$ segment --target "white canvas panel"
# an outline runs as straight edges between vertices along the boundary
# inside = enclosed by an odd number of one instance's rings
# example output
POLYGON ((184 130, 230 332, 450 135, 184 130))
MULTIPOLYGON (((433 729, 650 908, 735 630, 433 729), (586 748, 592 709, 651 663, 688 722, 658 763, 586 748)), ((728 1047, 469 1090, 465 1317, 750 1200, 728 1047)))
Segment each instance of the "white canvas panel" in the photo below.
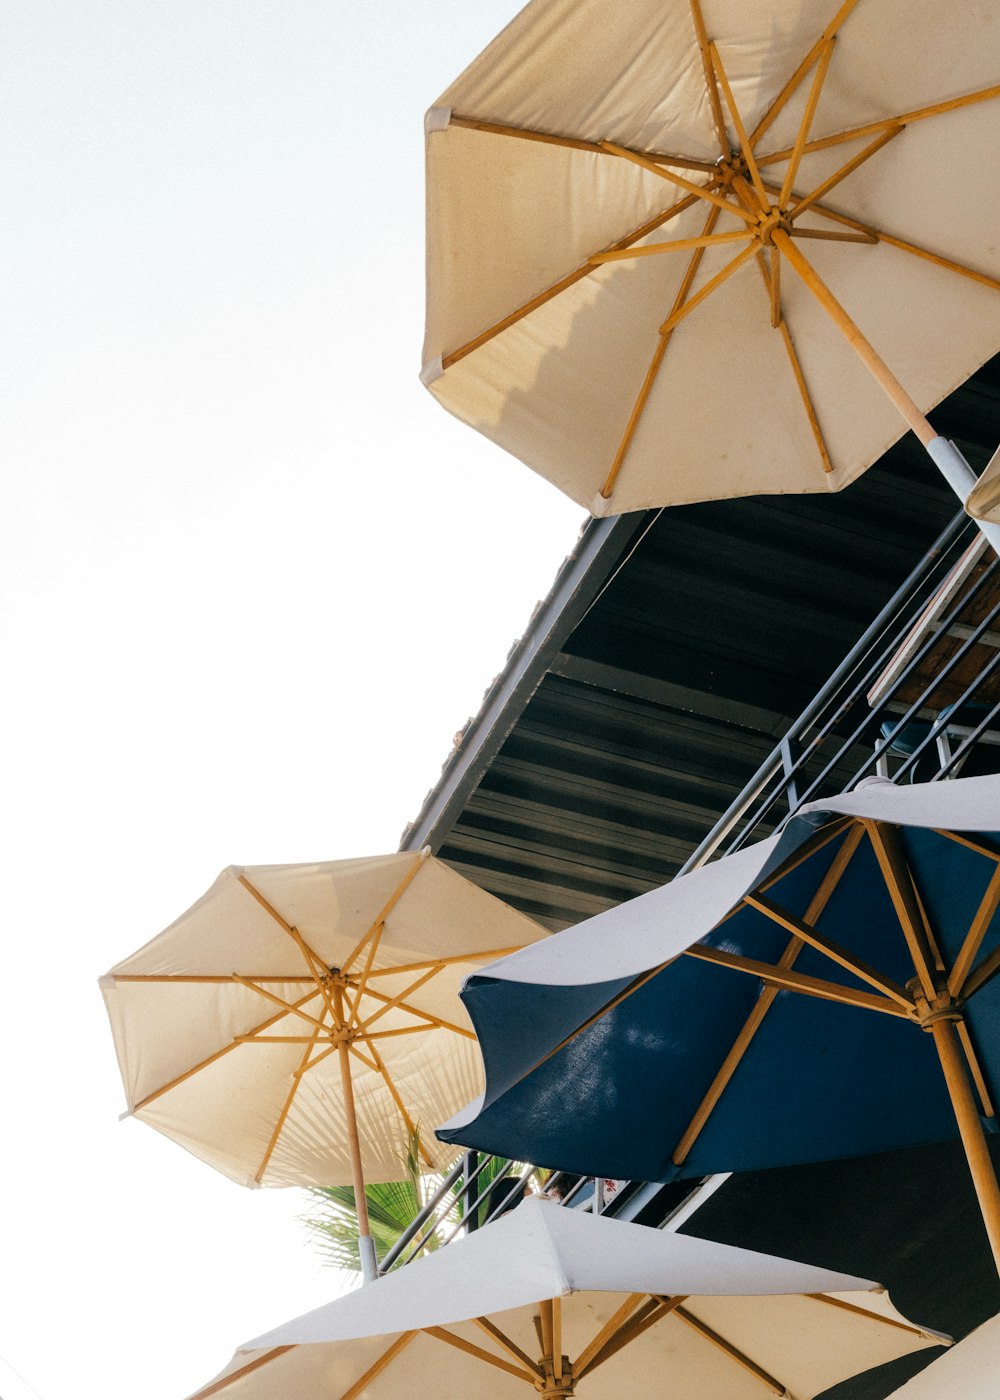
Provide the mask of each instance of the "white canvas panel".
POLYGON ((876 1284, 723 1245, 592 1216, 540 1201, 528 1201, 496 1223, 367 1287, 250 1342, 199 1396, 225 1394, 228 1400, 252 1400, 277 1393, 338 1397, 347 1393, 376 1397, 426 1392, 431 1376, 435 1396, 530 1394, 523 1377, 509 1377, 480 1358, 455 1349, 420 1329, 447 1327, 449 1334, 510 1362, 512 1356, 469 1319, 489 1318, 533 1365, 540 1349, 533 1319, 543 1299, 562 1298, 562 1348, 571 1366, 631 1294, 683 1297, 682 1314, 667 1316, 576 1383, 579 1395, 596 1400, 648 1392, 651 1377, 669 1378, 669 1393, 678 1400, 756 1400, 762 1381, 705 1336, 698 1323, 727 1340, 803 1400, 858 1370, 941 1342, 939 1338, 904 1320, 876 1284), (848 1310, 802 1293, 826 1295, 849 1304, 848 1310), (369 1383, 352 1392, 369 1371, 369 1383))

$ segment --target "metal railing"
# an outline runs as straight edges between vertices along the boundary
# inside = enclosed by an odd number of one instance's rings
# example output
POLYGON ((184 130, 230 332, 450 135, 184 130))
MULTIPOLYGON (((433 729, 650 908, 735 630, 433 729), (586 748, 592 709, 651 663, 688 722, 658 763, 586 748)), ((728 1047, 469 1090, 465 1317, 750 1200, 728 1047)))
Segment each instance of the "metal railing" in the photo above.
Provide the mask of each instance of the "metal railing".
POLYGON ((953 519, 692 855, 679 873, 699 867, 719 853, 728 853, 779 825, 803 805, 851 789, 866 777, 878 774, 894 781, 931 781, 956 776, 984 738, 995 742, 1000 703, 991 698, 1000 691, 989 683, 1000 668, 1000 637, 992 630, 1000 615, 1000 561, 980 538, 973 522, 961 513, 953 519), (960 642, 950 655, 939 656, 944 639, 960 642), (891 668, 909 638, 913 643, 896 670, 891 668), (961 740, 956 748, 942 742, 956 736, 961 740), (945 704, 941 696, 955 690, 960 692, 945 704), (934 601, 941 598, 941 608, 935 616, 934 601), (972 625, 964 619, 982 612, 972 625))
MULTIPOLYGON (((804 804, 850 789, 875 773, 897 782, 955 777, 984 741, 996 745, 996 767, 1000 769, 1000 683, 1000 627, 1000 562, 978 534, 975 524, 961 512, 951 521, 682 868, 682 874, 775 829, 804 804)), ((653 1205, 663 1188, 640 1182, 623 1183, 608 1202, 599 1179, 542 1174, 534 1166, 469 1152, 446 1175, 425 1206, 378 1266, 382 1274, 463 1233, 489 1223, 521 1200, 532 1180, 563 1203, 632 1218, 653 1205)), ((692 1183, 682 1203, 674 1195, 660 1220, 689 1215, 694 1199, 719 1185, 718 1177, 692 1183)))

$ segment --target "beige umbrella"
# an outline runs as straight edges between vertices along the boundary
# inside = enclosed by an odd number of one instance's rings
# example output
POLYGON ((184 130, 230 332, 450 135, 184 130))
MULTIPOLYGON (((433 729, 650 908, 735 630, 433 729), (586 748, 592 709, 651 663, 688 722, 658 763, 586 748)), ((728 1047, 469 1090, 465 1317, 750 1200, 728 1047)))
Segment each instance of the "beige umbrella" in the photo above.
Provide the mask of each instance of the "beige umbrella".
POLYGON ((993 457, 969 496, 966 505, 967 510, 974 518, 1000 524, 1000 450, 993 457))
POLYGON ((893 1394, 890 1400, 994 1400, 1000 1391, 1000 1317, 994 1316, 893 1394))
POLYGON ((607 1400, 654 1394, 672 1400, 759 1400, 768 1394, 806 1400, 860 1371, 947 1340, 906 1321, 872 1282, 728 1246, 584 1214, 549 1202, 528 1201, 501 1221, 242 1347, 227 1368, 191 1400, 264 1400, 281 1394, 303 1400, 371 1400, 434 1395, 436 1400, 541 1396, 607 1400))
POLYGON ((597 515, 758 492, 840 491, 910 426, 964 500, 976 475, 923 415, 1000 349, 997 229, 1000 224, 1000 8, 987 4, 945 6, 933 0, 634 0, 533 0, 428 113, 428 313, 422 378, 443 406, 514 454, 597 515))
POLYGON ((453 1156, 428 1130, 482 1089, 482 1061, 457 988, 476 965, 545 935, 540 926, 474 885, 425 851, 326 863, 228 868, 197 903, 161 934, 101 979, 131 1115, 158 1129, 228 1176, 249 1185, 355 1185, 366 1277, 375 1271, 363 1182, 401 1179, 410 1135, 424 1126, 420 1150, 428 1168, 437 1168, 453 1156))

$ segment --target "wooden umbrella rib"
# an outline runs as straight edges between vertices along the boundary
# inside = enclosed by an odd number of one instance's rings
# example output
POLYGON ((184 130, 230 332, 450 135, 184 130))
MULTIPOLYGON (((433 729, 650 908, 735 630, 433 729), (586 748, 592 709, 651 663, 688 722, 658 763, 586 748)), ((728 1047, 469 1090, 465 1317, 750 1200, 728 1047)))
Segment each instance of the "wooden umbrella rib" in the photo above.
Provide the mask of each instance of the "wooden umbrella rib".
POLYGON ((790 231, 793 237, 825 241, 835 241, 865 244, 870 246, 877 245, 880 241, 879 237, 869 234, 856 233, 793 227, 790 231))
MULTIPOLYGON (((366 1042, 367 1047, 373 1058, 377 1071, 380 1075, 402 1118, 410 1137, 417 1141, 419 1153, 429 1168, 433 1166, 430 1156, 420 1141, 418 1127, 407 1110, 401 1095, 384 1061, 376 1047, 366 1042)), ((351 1048, 357 1053, 356 1047, 351 1048)))
MULTIPOLYGON (((137 1112, 210 1065, 237 1048, 240 1042, 235 1039, 146 1096, 134 1106, 132 1112, 137 1112)), ((248 1035, 268 1029, 282 1019, 288 1013, 282 1011, 253 1027, 248 1035)), ((296 1005, 301 1006, 318 995, 316 989, 312 988, 296 1005)))
POLYGON ((751 224, 756 224, 756 219, 740 206, 729 201, 715 192, 715 181, 705 185, 698 185, 668 169, 657 166, 630 149, 609 141, 602 141, 602 147, 609 152, 629 161, 671 183, 675 184, 697 198, 705 200, 751 224))
POLYGON ((844 832, 855 825, 851 818, 844 816, 838 816, 826 823, 792 852, 782 864, 757 886, 759 892, 765 893, 831 842, 844 834, 844 832))
MULTIPOLYGON (((766 893, 806 861, 857 824, 850 817, 839 816, 826 823, 812 835, 805 839, 779 867, 768 875, 756 888, 759 893, 766 893)), ((741 904, 737 903, 715 926, 716 929, 740 912, 741 904)))
MULTIPOLYGON (((358 1048, 357 1044, 349 1044, 349 1053, 368 1069, 375 1073, 378 1073, 378 1065, 375 1060, 371 1058, 358 1048)), ((331 1047, 339 1052, 339 1045, 331 1047)))
MULTIPOLYGON (((368 946, 364 966, 356 982, 345 977, 345 998, 348 1020, 353 1019, 358 1011, 367 981, 371 972, 385 926, 384 921, 379 921, 374 927, 368 942, 368 946)), ((340 976, 344 976, 342 969, 340 976)))
POLYGON ((844 0, 831 21, 787 81, 762 119, 753 130, 750 139, 754 146, 773 123, 819 57, 825 44, 831 41, 855 7, 859 0, 844 0))
MULTIPOLYGON (((929 118, 1000 97, 1000 84, 988 88, 891 117, 878 120, 807 142, 803 153, 809 154, 871 135, 895 126, 907 126, 929 118)), ((793 148, 790 147, 758 157, 758 163, 763 166, 779 163, 790 158, 793 148)))
POLYGON ((260 1184, 285 1124, 303 1075, 308 1067, 309 1057, 319 1035, 317 1028, 305 1050, 299 1065, 293 1073, 291 1085, 276 1122, 260 1164, 254 1176, 254 1182, 260 1184))
POLYGON ((541 1332, 543 1357, 552 1358, 553 1351, 552 1299, 544 1299, 539 1302, 538 1313, 541 1332))
MULTIPOLYGON (((759 1028, 778 995, 778 987, 765 986, 676 1147, 671 1159, 678 1167, 684 1162, 748 1049, 759 1028)), ((862 839, 863 827, 852 825, 806 909, 805 919, 811 924, 820 917, 862 839)), ((778 962, 780 969, 787 970, 793 966, 804 944, 797 936, 793 936, 778 962)))
POLYGON ((541 1322, 539 1314, 535 1313, 532 1318, 533 1323, 538 1340, 540 1350, 544 1353, 544 1345, 541 1322))
POLYGON ((751 144, 726 74, 717 45, 713 41, 709 47, 711 61, 718 82, 722 89, 734 128, 737 134, 738 143, 762 211, 768 210, 768 202, 751 144))
MULTIPOLYGON (((475 1039, 475 1033, 470 1029, 463 1027, 403 1002, 399 1004, 398 1009, 407 1013, 434 1026, 447 1030, 468 1039, 475 1039)), ((377 1001, 386 1002, 391 1000, 387 995, 377 992, 370 985, 366 990, 366 996, 377 1001)))
POLYGON ((752 1374, 777 1395, 784 1396, 790 1394, 784 1384, 772 1376, 739 1349, 683 1307, 674 1310, 677 1317, 743 1368, 752 1374))
POLYGON ((751 236, 750 231, 745 229, 715 235, 687 238, 661 243, 640 245, 627 249, 595 254, 590 261, 599 264, 630 260, 650 256, 657 256, 671 252, 702 248, 744 240, 751 236))
POLYGON ((796 176, 832 57, 836 40, 832 36, 824 42, 820 51, 819 60, 791 156, 783 181, 778 202, 780 208, 784 209, 787 205, 796 176))
POLYGON ((908 425, 925 447, 938 436, 936 431, 822 280, 791 238, 780 227, 773 230, 772 239, 817 300, 908 425))
POLYGON ((967 1001, 978 992, 994 978, 1000 970, 1000 947, 998 947, 970 972, 961 989, 960 996, 963 1001, 967 1001))
POLYGON ((835 1297, 820 1292, 800 1295, 806 1298, 865 1318, 876 1324, 924 1337, 931 1335, 922 1329, 895 1318, 888 1317, 835 1297))
POLYGON ((449 966, 465 963, 482 964, 500 959, 520 950, 525 945, 513 945, 509 947, 465 953, 373 969, 369 976, 369 980, 376 978, 401 975, 432 968, 439 970, 449 966))
MULTIPOLYGON (((829 206, 817 202, 811 206, 813 214, 822 216, 856 231, 867 235, 872 242, 878 242, 881 236, 880 232, 873 227, 857 220, 838 211, 832 210, 829 206)), ((777 197, 780 193, 778 187, 772 185, 765 181, 765 188, 777 197)), ((793 190, 790 197, 797 201, 803 197, 799 192, 793 190)), ((796 235, 801 235, 804 230, 795 230, 796 235)))
MULTIPOLYGON (((619 1329, 588 1362, 586 1369, 588 1374, 607 1361, 614 1355, 664 1318, 677 1311, 686 1294, 674 1298, 652 1297, 639 1313, 619 1329)), ((579 1363, 573 1373, 580 1378, 579 1363)))
POLYGON ((162 984, 176 984, 181 985, 194 984, 217 985, 229 984, 242 978, 251 983, 305 983, 314 984, 316 979, 310 974, 229 974, 112 974, 115 983, 162 984))
POLYGON ((249 1375, 295 1348, 294 1344, 289 1344, 270 1349, 263 1355, 254 1359, 222 1379, 214 1382, 191 1396, 189 1400, 208 1400, 239 1380, 249 1375))
POLYGON ((756 245, 753 241, 733 259, 692 297, 670 315, 660 328, 660 334, 663 335, 672 330, 727 280, 754 255, 756 245))
POLYGON ((824 955, 843 968, 910 1011, 914 1010, 914 1002, 900 986, 877 970, 824 935, 805 920, 801 920, 764 896, 752 893, 744 898, 745 905, 756 910, 824 955))
POLYGON ((765 266, 763 249, 757 251, 757 263, 771 300, 771 319, 774 326, 776 310, 778 316, 777 327, 780 331, 792 371, 819 454, 824 472, 829 473, 833 471, 833 467, 814 405, 801 367, 790 331, 780 309, 780 291, 778 283, 780 260, 779 249, 772 248, 772 271, 765 266))
POLYGON ((365 1043, 388 1038, 426 1034, 432 1033, 437 1028, 429 1023, 421 1023, 416 1025, 365 1033, 365 1043))
POLYGON ((991 844, 987 839, 966 832, 940 829, 935 829, 935 834, 943 838, 964 846, 994 862, 1000 862, 1000 848, 991 844))
POLYGON ((322 1020, 310 1015, 299 1006, 266 990, 263 986, 257 985, 251 980, 239 974, 234 973, 231 980, 255 992, 264 999, 284 1009, 287 1014, 295 1015, 315 1026, 324 1026, 322 1020))
POLYGON ((646 371, 643 381, 606 477, 599 493, 602 499, 607 500, 611 497, 628 451, 663 361, 670 339, 670 332, 665 334, 661 332, 658 337, 657 345, 646 371))
POLYGON ((527 1372, 521 1367, 491 1353, 462 1338, 442 1327, 433 1326, 422 1329, 425 1334, 460 1350, 521 1380, 526 1381, 533 1385, 538 1377, 537 1369, 527 1372))
POLYGON ((369 1028, 382 1017, 392 1010, 402 1006, 407 998, 433 978, 437 973, 438 969, 432 967, 410 983, 401 991, 394 996, 385 998, 379 1009, 363 1020, 359 1020, 358 1027, 362 1035, 367 1035, 369 1028))
POLYGON ((480 1316, 471 1320, 488 1335, 516 1361, 520 1362, 525 1368, 540 1379, 544 1375, 540 1367, 497 1326, 488 1317, 480 1316))
POLYGON ((426 858, 422 850, 417 855, 378 913, 364 936, 360 939, 346 959, 341 962, 341 971, 346 973, 367 942, 378 930, 380 935, 382 926, 422 867, 426 858))
MULTIPOLYGON (((505 316, 461 346, 442 356, 442 366, 445 370, 502 333, 564 291, 595 271, 595 266, 587 260, 577 268, 505 316)), ((690 195, 663 211, 623 238, 610 245, 610 249, 627 247, 645 237, 698 202, 698 196, 690 195)))
POLYGON ((729 141, 720 99, 715 68, 712 61, 712 46, 709 41, 701 7, 700 0, 690 0, 690 5, 697 43, 701 59, 708 98, 711 108, 721 155, 725 158, 729 153, 729 141))
POLYGON ((309 945, 299 931, 287 921, 242 872, 237 878, 239 883, 293 940, 300 951, 315 979, 317 986, 332 1014, 333 1006, 329 991, 324 980, 327 969, 321 958, 309 945))
POLYGON ((415 1330, 403 1333, 389 1346, 369 1369, 340 1396, 338 1400, 357 1400, 371 1383, 419 1333, 415 1330))
POLYGON ((912 875, 905 858, 897 829, 887 824, 866 820, 865 826, 912 958, 915 970, 925 997, 931 1002, 937 997, 932 968, 935 960, 929 945, 921 911, 916 896, 912 875))
POLYGON ((665 962, 640 974, 626 987, 590 1016, 578 1027, 567 1035, 523 1072, 510 1087, 511 1089, 535 1072, 593 1026, 658 975, 669 964, 665 962))
POLYGON ((594 1357, 600 1352, 607 1341, 617 1330, 635 1311, 646 1295, 639 1293, 633 1293, 627 1297, 625 1301, 606 1322, 591 1341, 578 1356, 574 1366, 574 1372, 578 1379, 584 1375, 594 1357))
POLYGON ((685 950, 686 956, 749 974, 784 990, 794 991, 847 1005, 909 1019, 909 1013, 893 1000, 762 962, 699 944, 685 950))
POLYGON ((912 243, 880 230, 878 234, 878 241, 887 244, 994 290, 1000 291, 1000 280, 912 243))
POLYGON ((824 473, 833 473, 833 465, 818 418, 801 366, 787 322, 782 318, 780 326, 783 341, 816 445, 820 455, 824 473))
MULTIPOLYGON (((525 140, 601 155, 608 154, 600 143, 506 124, 489 122, 461 115, 451 114, 448 125, 490 134, 525 140)), ((636 153, 653 162, 713 175, 716 171, 715 163, 673 153, 637 150, 636 153)))
POLYGON ((337 1044, 329 1044, 317 1054, 306 1064, 304 1072, 308 1072, 333 1054, 337 1052, 338 1048, 337 1044))
POLYGON ((311 1035, 282 1035, 270 1036, 263 1034, 250 1034, 238 1035, 233 1038, 236 1043, 243 1044, 313 1044, 318 1033, 314 1031, 311 1035))
MULTIPOLYGON (((665 334, 661 332, 659 336, 657 346, 649 365, 608 473, 600 492, 603 499, 609 499, 613 491, 629 448, 653 387, 670 340, 670 332, 665 334)), ((672 308, 672 312, 682 305, 690 290, 704 254, 704 247, 698 247, 693 254, 679 286, 672 308)), ((703 229, 703 237, 710 237, 722 212, 715 206, 709 209, 703 229)))
POLYGON ((948 989, 953 997, 958 996, 977 955, 989 926, 1000 904, 1000 865, 994 871, 948 977, 948 989))
POLYGON ((860 152, 830 175, 799 201, 788 212, 788 217, 793 221, 861 166, 874 156, 880 150, 905 130, 904 126, 894 126, 884 132, 860 152))

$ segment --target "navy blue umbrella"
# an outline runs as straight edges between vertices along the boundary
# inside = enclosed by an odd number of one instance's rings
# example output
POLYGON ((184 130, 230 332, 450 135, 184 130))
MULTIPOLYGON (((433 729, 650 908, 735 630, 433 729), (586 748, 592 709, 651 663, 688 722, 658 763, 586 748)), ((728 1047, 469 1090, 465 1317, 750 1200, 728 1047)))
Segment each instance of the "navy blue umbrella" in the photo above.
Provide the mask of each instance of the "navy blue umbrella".
POLYGON ((848 1157, 962 1136, 995 1254, 1000 1266, 1000 1197, 984 1134, 995 1129, 994 1090, 1000 1075, 1000 777, 987 777, 903 788, 874 779, 847 795, 803 810, 777 835, 496 963, 468 979, 462 994, 484 1051, 485 1095, 438 1132, 443 1140, 584 1174, 658 1181, 848 1157))

